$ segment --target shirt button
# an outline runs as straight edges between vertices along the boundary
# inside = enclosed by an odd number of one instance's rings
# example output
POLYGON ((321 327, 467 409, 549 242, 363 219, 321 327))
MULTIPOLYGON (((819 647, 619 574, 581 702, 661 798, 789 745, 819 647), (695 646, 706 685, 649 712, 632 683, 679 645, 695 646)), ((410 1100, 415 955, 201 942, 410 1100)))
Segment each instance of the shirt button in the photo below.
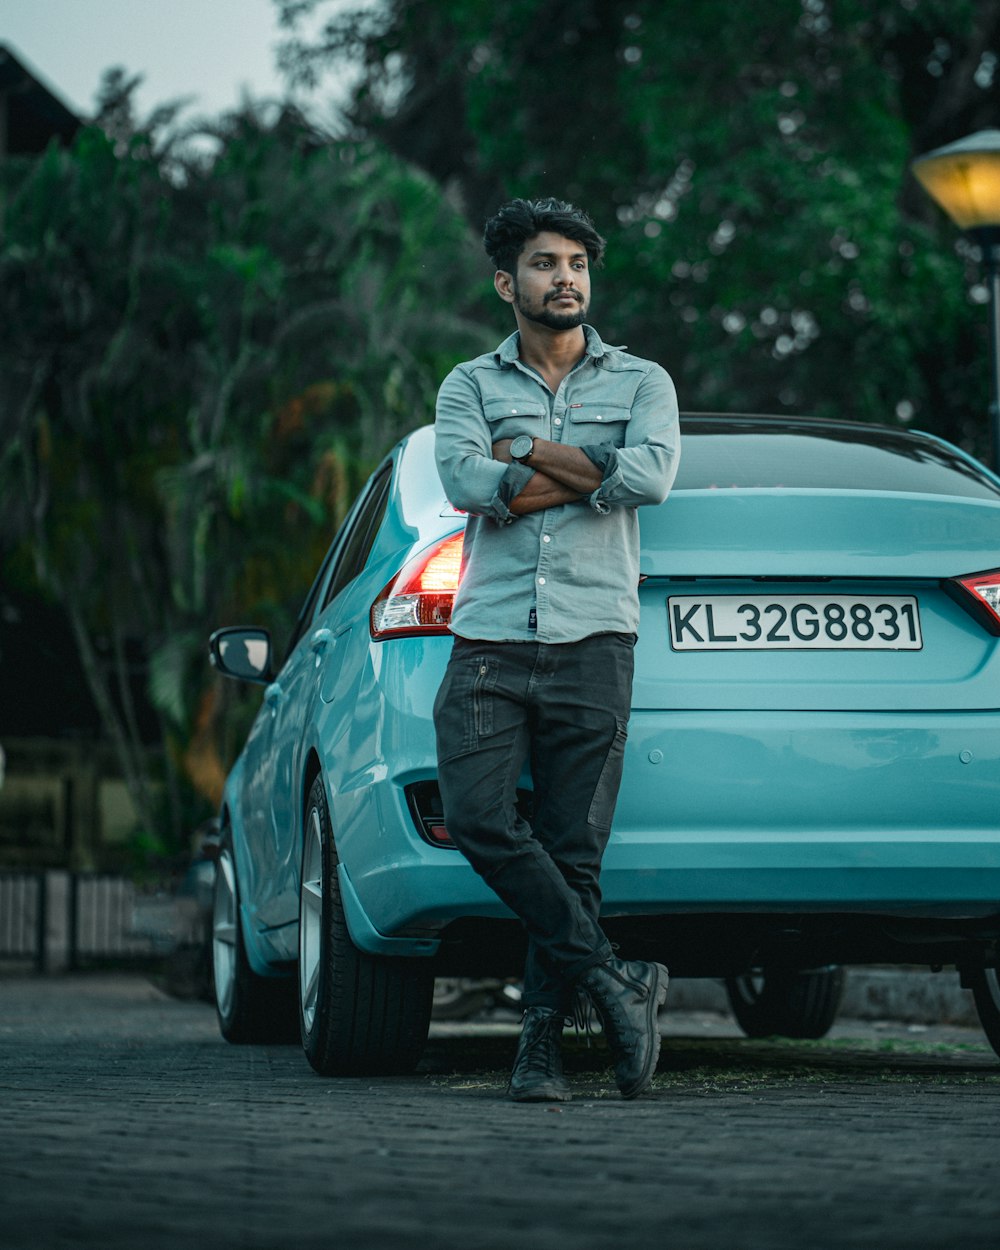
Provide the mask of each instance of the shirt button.
POLYGON ((543 585, 546 583, 546 579, 543 577, 539 577, 538 579, 538 583, 539 585, 543 585))
POLYGON ((603 419, 601 414, 597 414, 595 419, 599 421, 603 419))
POLYGON ((511 414, 512 414, 516 415, 518 411, 515 407, 511 409, 511 414))
POLYGON ((554 424, 557 426, 561 426, 562 422, 562 418, 557 417, 556 419, 555 417, 554 424))
POLYGON ((548 543, 552 540, 550 536, 546 534, 547 535, 543 535, 543 541, 544 543, 548 543))

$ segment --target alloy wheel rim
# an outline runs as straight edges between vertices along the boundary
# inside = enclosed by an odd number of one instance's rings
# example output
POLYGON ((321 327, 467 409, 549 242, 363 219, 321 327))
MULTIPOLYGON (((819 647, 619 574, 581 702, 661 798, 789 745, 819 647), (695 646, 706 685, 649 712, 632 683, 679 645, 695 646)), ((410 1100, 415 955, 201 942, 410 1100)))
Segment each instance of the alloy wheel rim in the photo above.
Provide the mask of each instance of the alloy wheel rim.
POLYGON ((756 1005, 763 995, 765 986, 765 977, 760 973, 745 974, 734 979, 736 989, 739 999, 748 1006, 756 1005))
POLYGON ((313 806, 309 813, 306 832, 300 900, 299 951, 299 989, 301 1015, 306 1032, 311 1032, 315 1021, 319 982, 323 900, 323 840, 318 811, 313 806))
POLYGON ((986 987, 993 1005, 996 1010, 1000 1011, 1000 969, 988 969, 985 973, 986 987))
POLYGON ((231 1010, 235 982, 237 925, 237 908, 234 863, 230 852, 223 849, 217 862, 217 873, 213 904, 213 969, 218 1007, 223 1017, 231 1010))

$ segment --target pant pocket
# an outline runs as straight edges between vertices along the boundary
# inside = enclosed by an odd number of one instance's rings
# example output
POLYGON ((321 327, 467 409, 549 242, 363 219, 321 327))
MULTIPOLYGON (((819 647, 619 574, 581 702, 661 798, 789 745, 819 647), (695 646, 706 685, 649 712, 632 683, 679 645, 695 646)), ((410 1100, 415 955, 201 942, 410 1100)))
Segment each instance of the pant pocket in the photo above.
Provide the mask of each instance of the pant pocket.
POLYGON ((493 736, 494 730, 495 691, 499 674, 499 660, 495 657, 475 657, 473 662, 476 668, 472 689, 473 726, 476 744, 480 738, 493 736))
POLYGON ((627 721, 616 717, 616 730, 598 780, 588 814, 588 824, 600 829, 609 830, 612 822, 622 776, 625 745, 627 738, 627 721))
POLYGON ((481 738, 492 736, 494 729, 495 690, 499 675, 499 662, 497 657, 474 655, 451 660, 434 705, 438 760, 442 762, 475 751, 481 738))

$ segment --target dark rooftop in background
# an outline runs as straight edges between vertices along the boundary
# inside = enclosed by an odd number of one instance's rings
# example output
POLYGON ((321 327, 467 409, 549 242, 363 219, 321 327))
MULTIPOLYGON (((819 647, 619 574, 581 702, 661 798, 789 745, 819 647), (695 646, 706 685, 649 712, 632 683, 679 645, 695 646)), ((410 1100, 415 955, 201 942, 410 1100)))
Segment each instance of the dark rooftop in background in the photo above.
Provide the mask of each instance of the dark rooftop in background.
POLYGON ((29 155, 41 153, 53 138, 64 144, 70 143, 83 123, 19 58, 7 45, 0 44, 0 159, 4 154, 29 155))

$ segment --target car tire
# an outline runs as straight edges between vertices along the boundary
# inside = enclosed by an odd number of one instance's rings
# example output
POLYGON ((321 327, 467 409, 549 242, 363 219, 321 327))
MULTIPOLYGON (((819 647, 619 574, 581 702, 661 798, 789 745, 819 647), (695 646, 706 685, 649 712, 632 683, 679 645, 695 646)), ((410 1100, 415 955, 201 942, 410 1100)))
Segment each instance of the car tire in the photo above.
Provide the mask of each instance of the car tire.
POLYGON ((213 896, 212 925, 212 976, 217 1017, 221 1034, 229 1043, 242 1044, 290 1043, 299 1039, 294 978, 263 977, 254 972, 248 961, 240 918, 239 891, 231 831, 226 829, 220 842, 213 896))
POLYGON ((966 974, 964 982, 972 991, 979 1019, 988 1041, 998 1056, 1000 1056, 1000 970, 995 969, 976 969, 966 974))
POLYGON ((302 1042, 308 1061, 321 1076, 398 1074, 413 1071, 421 1056, 429 1030, 434 981, 428 961, 373 955, 356 948, 348 932, 337 873, 338 861, 322 779, 317 777, 308 796, 304 829, 299 923, 299 1007, 302 1042))
POLYGON ((842 998, 846 979, 844 969, 837 965, 808 971, 767 969, 727 979, 726 984, 730 1005, 737 1022, 748 1037, 756 1038, 774 1035, 802 1039, 824 1037, 834 1023, 842 998))

